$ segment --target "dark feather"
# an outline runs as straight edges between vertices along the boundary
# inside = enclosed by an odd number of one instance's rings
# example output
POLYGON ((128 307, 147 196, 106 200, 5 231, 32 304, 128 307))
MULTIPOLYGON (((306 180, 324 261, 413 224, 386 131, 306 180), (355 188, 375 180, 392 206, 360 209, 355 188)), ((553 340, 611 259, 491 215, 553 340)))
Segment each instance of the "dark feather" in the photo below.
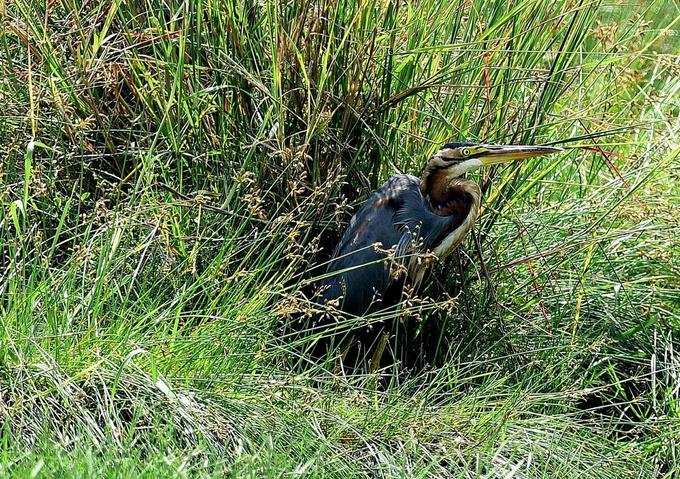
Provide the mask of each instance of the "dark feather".
POLYGON ((400 294, 389 294, 390 298, 385 297, 386 292, 396 289, 400 291, 404 280, 403 275, 390 276, 391 266, 385 250, 394 249, 396 259, 404 265, 408 256, 433 249, 449 231, 461 224, 464 218, 438 215, 431 210, 428 200, 422 196, 419 179, 410 175, 398 175, 391 178, 364 203, 352 219, 334 254, 334 260, 329 264, 328 271, 338 273, 324 282, 323 300, 327 302, 341 298, 340 309, 351 314, 360 315, 390 306, 399 299, 400 294))

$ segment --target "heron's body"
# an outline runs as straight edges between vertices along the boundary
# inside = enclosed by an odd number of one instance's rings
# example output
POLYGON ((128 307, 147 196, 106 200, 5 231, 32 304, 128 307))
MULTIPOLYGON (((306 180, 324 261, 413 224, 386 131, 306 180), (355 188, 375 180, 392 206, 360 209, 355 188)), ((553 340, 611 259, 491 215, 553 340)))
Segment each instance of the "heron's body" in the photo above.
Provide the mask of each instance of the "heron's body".
POLYGON ((421 255, 431 252, 438 257, 443 257, 459 244, 471 227, 478 214, 481 194, 477 185, 471 181, 446 178, 444 170, 438 174, 427 176, 438 183, 437 194, 424 195, 422 179, 409 175, 397 175, 392 177, 366 200, 352 219, 335 251, 334 258, 329 265, 328 271, 338 273, 329 278, 324 285, 323 297, 325 301, 339 300, 340 309, 348 313, 358 315, 390 306, 399 300, 404 282, 407 276, 415 287, 419 284, 425 271, 425 264, 421 255))
MULTIPOLYGON (((393 176, 367 199, 351 220, 328 266, 328 276, 321 284, 322 302, 332 305, 345 313, 359 316, 393 306, 400 301, 405 281, 417 290, 431 257, 443 258, 458 246, 472 227, 479 214, 481 193, 477 184, 464 178, 467 172, 489 165, 558 152, 558 148, 535 146, 516 146, 476 145, 469 143, 449 143, 429 159, 420 178, 403 174, 393 176)), ((362 328, 358 331, 346 330, 341 334, 350 333, 340 338, 346 359, 353 365, 370 356, 379 361, 385 346, 385 339, 396 330, 384 321, 379 328, 362 328), (349 348, 347 337, 355 337, 355 347, 349 348), (378 334, 383 346, 375 346, 378 334)), ((335 342, 330 334, 327 343, 313 349, 324 354, 335 342)))

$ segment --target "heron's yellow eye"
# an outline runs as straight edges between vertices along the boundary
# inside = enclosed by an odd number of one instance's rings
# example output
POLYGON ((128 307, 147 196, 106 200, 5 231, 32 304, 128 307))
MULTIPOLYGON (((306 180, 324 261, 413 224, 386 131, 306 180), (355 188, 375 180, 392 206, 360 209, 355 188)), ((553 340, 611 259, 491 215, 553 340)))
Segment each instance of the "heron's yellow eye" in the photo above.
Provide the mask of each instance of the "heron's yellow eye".
POLYGON ((471 152, 469 148, 463 148, 461 151, 462 156, 466 157, 470 156, 471 152))

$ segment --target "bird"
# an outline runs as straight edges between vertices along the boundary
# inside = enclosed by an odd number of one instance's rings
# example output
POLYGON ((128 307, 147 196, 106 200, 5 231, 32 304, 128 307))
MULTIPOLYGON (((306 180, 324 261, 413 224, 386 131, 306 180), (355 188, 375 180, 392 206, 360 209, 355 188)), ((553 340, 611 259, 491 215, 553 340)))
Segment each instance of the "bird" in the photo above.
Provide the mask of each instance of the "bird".
POLYGON ((385 293, 394 291, 398 294, 407 278, 417 290, 427 269, 428 261, 418 261, 420 255, 430 253, 440 260, 448 256, 464 239, 473 226, 480 213, 481 191, 477 183, 465 178, 466 174, 480 168, 560 152, 561 148, 546 146, 477 144, 468 142, 446 143, 428 160, 420 177, 407 174, 399 174, 391 177, 363 203, 351 220, 333 254, 327 268, 328 277, 323 283, 321 293, 324 303, 335 301, 346 314, 362 315, 389 306, 385 293), (402 263, 401 275, 390 274, 390 260, 402 263))
POLYGON ((321 303, 334 306, 338 310, 349 315, 362 316, 394 306, 401 301, 404 286, 407 281, 414 292, 418 289, 433 258, 441 260, 450 255, 469 233, 480 213, 482 192, 477 183, 466 178, 466 174, 481 168, 561 152, 560 148, 549 146, 517 145, 497 145, 467 142, 445 143, 426 163, 420 177, 408 174, 398 174, 391 177, 363 203, 351 219, 328 264, 327 270, 318 290, 321 303))

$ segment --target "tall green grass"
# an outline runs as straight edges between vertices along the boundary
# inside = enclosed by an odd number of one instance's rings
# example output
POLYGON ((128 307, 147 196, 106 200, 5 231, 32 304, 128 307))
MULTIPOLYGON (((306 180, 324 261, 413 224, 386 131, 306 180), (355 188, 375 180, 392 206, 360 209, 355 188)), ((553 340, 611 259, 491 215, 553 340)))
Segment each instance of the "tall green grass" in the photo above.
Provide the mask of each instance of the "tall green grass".
MULTIPOLYGON (((18 0, 0 5, 0 143, 0 360, 1 474, 31 477, 59 475, 282 477, 674 477, 678 472, 679 402, 678 181, 678 34, 680 9, 666 1, 614 4, 558 0, 427 2, 336 1, 54 2, 18 0), (417 173, 424 160, 446 140, 465 139, 495 142, 557 143, 569 148, 559 157, 482 173, 484 212, 470 240, 451 260, 436 266, 422 295, 404 305, 402 320, 422 325, 413 347, 437 325, 437 362, 412 372, 394 368, 344 375, 331 357, 298 367, 300 347, 328 332, 281 338, 281 324, 291 315, 315 308, 305 295, 360 200, 396 171, 417 173)), ((345 318, 336 328, 347 330, 385 317, 345 318)))

